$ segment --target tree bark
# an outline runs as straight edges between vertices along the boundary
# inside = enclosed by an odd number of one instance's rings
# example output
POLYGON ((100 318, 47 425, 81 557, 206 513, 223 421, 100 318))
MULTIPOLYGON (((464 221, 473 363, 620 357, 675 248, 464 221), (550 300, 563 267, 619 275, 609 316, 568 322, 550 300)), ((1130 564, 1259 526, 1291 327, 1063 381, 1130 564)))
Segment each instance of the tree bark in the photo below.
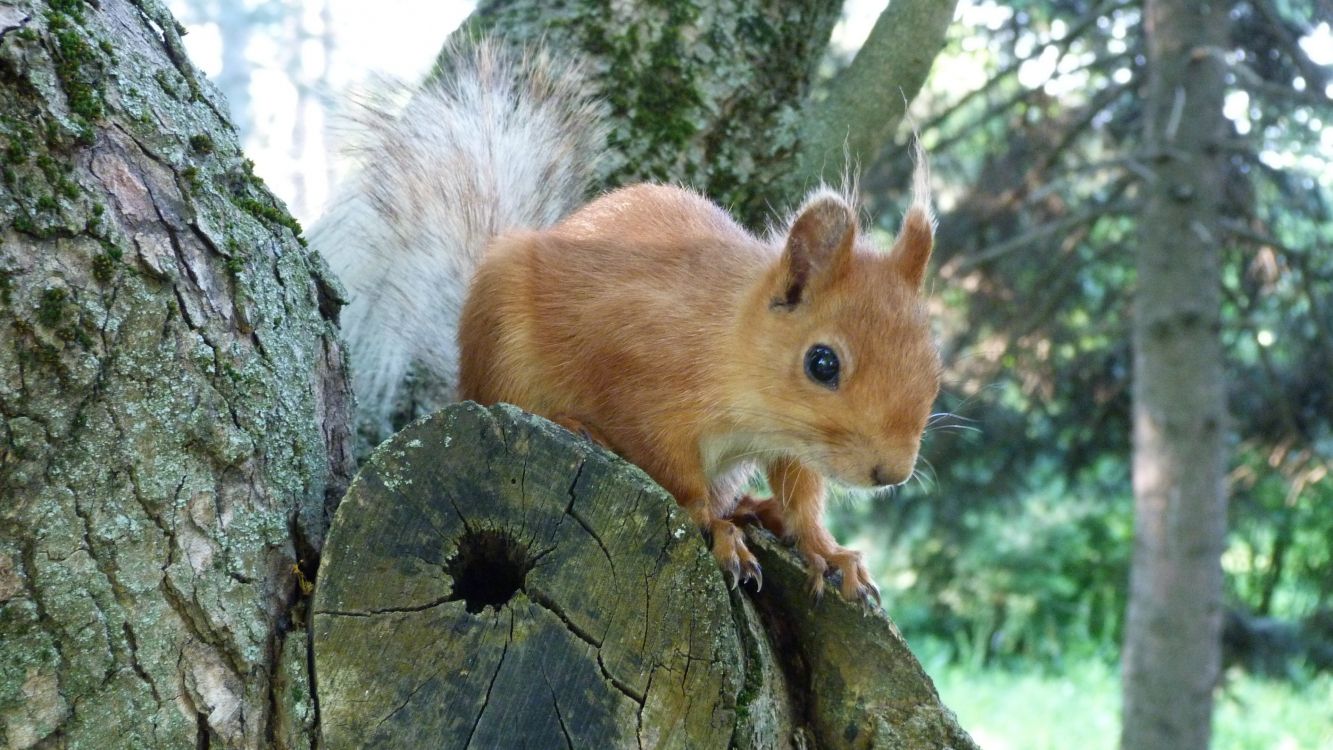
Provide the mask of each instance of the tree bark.
POLYGON ((797 556, 763 533, 749 538, 767 573, 762 592, 731 590, 687 514, 640 470, 545 420, 504 404, 487 409, 466 402, 412 424, 375 451, 351 488, 330 533, 313 614, 314 659, 323 741, 328 749, 372 747, 787 748, 973 748, 888 619, 832 594, 816 602, 797 556))
POLYGON ((697 188, 730 210, 748 227, 760 229, 822 181, 836 182, 844 176, 844 142, 857 166, 867 166, 889 140, 941 48, 956 4, 955 0, 896 0, 888 5, 856 60, 832 80, 826 98, 811 99, 811 85, 843 3, 839 0, 793 3, 776 0, 737 0, 693 6, 681 3, 662 8, 648 3, 610 4, 577 1, 555 8, 539 0, 485 0, 462 33, 490 30, 515 42, 542 42, 551 48, 589 61, 602 95, 610 105, 613 128, 601 174, 606 188, 642 181, 675 182, 697 188))
POLYGON ((1147 204, 1141 223, 1134 316, 1134 442, 1135 542, 1123 658, 1124 702, 1121 746, 1127 750, 1206 748, 1209 742, 1213 691, 1219 674, 1222 582, 1220 563, 1226 524, 1225 459, 1226 406, 1219 335, 1221 281, 1219 238, 1215 232, 1223 186, 1220 144, 1227 126, 1222 110, 1226 71, 1217 51, 1227 42, 1227 3, 1180 0, 1150 0, 1145 7, 1149 75, 1145 142, 1154 177, 1146 183, 1147 204))
POLYGON ((463 33, 492 30, 503 39, 531 43, 539 40, 556 51, 587 60, 603 98, 609 103, 612 132, 601 169, 607 188, 640 181, 679 182, 701 190, 753 228, 762 228, 776 210, 787 210, 807 187, 793 169, 800 120, 814 71, 824 53, 842 3, 838 0, 794 3, 771 0, 731 0, 725 3, 675 4, 574 2, 557 8, 540 0, 489 0, 481 3, 463 33))
POLYGON ((350 476, 350 394, 333 325, 337 296, 321 262, 298 242, 298 227, 251 172, 216 93, 187 62, 174 20, 156 0, 0 1, 0 415, 0 747, 254 747, 308 745, 309 694, 297 701, 305 656, 288 638, 332 512, 350 476))

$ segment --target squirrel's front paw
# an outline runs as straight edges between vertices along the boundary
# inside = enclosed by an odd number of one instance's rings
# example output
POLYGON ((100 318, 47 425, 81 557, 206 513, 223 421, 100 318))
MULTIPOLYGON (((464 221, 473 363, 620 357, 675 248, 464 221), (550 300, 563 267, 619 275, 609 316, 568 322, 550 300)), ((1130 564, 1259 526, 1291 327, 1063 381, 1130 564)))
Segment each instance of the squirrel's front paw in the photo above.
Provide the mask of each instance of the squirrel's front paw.
POLYGON ((809 546, 801 546, 800 551, 810 569, 810 588, 816 599, 822 597, 825 584, 825 577, 835 570, 841 573, 840 593, 846 601, 861 601, 868 604, 872 597, 877 604, 881 602, 879 590, 871 578, 863 562, 861 552, 833 545, 820 549, 809 546))
POLYGON ((724 571, 731 575, 731 587, 735 588, 739 582, 754 580, 757 592, 762 589, 763 579, 762 570, 757 560, 745 545, 741 530, 730 520, 713 520, 708 530, 711 537, 712 553, 724 571))
POLYGON ((785 538, 789 537, 780 503, 774 499, 756 499, 749 495, 742 495, 731 515, 733 521, 748 523, 753 522, 758 524, 780 538, 785 538))

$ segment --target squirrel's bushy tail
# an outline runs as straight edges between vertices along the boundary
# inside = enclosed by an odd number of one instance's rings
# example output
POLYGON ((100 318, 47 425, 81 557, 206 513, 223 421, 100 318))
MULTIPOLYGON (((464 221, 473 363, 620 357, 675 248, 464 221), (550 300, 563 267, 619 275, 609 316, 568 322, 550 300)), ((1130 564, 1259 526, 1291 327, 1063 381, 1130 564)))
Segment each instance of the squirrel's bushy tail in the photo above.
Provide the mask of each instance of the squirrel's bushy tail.
POLYGON ((470 281, 490 239, 499 232, 519 228, 546 228, 574 209, 588 195, 597 154, 604 148, 605 130, 599 105, 577 64, 559 63, 541 48, 515 52, 490 39, 454 44, 443 56, 443 71, 408 96, 407 103, 394 113, 390 102, 403 89, 386 85, 354 115, 356 170, 339 189, 325 214, 309 233, 310 243, 324 255, 350 295, 341 319, 350 357, 361 425, 375 439, 387 437, 394 421, 411 418, 454 399, 458 375, 457 321, 470 281))

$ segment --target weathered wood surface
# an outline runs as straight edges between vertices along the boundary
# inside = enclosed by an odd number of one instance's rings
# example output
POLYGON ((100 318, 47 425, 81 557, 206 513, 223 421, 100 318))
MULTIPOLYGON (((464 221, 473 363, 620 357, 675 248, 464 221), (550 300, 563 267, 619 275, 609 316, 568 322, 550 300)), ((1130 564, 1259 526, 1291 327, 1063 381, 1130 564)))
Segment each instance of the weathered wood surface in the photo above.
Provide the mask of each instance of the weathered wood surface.
POLYGON ((753 540, 766 568, 766 587, 759 595, 730 590, 686 514, 640 470, 547 422, 511 407, 459 404, 412 424, 375 452, 345 498, 329 535, 313 611, 315 678, 324 747, 549 747, 602 748, 975 747, 940 703, 933 687, 888 620, 831 595, 815 605, 798 559, 771 538, 753 540))

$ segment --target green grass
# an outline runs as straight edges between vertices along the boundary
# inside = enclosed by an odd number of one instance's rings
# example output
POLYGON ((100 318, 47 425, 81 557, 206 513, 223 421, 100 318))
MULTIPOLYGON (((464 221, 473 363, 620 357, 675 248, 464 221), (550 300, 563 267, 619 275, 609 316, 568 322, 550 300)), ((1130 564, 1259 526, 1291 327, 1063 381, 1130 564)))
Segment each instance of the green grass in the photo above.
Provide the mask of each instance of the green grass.
MULTIPOLYGON (((961 724, 985 750, 1038 750, 1076 748, 1083 750, 1115 750, 1119 739, 1119 672, 1100 661, 1072 663, 1063 675, 1037 672, 1018 672, 998 669, 976 671, 953 665, 927 665, 945 702, 957 715, 961 724)), ((1277 681, 1252 676, 1236 670, 1227 674, 1226 685, 1216 696, 1212 750, 1327 750, 1333 747, 1333 674, 1299 678, 1292 681, 1277 681)))

